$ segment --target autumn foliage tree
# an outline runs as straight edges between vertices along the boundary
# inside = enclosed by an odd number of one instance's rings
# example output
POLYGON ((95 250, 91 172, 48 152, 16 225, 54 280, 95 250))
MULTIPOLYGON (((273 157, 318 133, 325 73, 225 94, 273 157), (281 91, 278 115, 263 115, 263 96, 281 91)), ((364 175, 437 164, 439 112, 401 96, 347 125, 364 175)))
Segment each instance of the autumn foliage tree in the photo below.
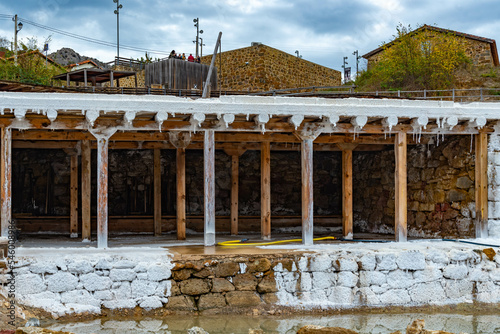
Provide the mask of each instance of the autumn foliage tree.
POLYGON ((456 77, 456 71, 467 64, 469 60, 466 55, 465 39, 450 32, 437 31, 424 27, 413 31, 410 26, 398 25, 396 34, 391 42, 384 45, 378 61, 366 71, 359 76, 356 83, 359 88, 371 89, 430 90, 447 89, 454 86, 456 77))

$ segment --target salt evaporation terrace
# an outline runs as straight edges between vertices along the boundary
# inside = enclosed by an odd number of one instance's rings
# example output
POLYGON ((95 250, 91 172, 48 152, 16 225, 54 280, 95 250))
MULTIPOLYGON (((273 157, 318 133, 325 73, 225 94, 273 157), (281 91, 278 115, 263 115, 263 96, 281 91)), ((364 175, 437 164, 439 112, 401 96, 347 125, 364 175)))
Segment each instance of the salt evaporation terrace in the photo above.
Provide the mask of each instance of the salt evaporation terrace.
POLYGON ((499 103, 463 103, 394 99, 337 99, 231 96, 209 99, 192 99, 164 96, 137 96, 43 93, 1 93, 1 233, 7 239, 11 218, 17 221, 20 236, 16 268, 16 299, 23 305, 45 310, 55 318, 76 313, 99 313, 139 307, 145 312, 175 313, 182 312, 226 313, 254 311, 265 314, 284 309, 311 310, 369 307, 475 304, 498 304, 500 300, 500 257, 497 253, 500 240, 500 176, 499 103), (116 199, 114 175, 136 163, 126 153, 120 164, 112 163, 114 151, 148 151, 153 166, 149 199, 116 199), (30 216, 23 211, 30 200, 36 200, 37 187, 18 190, 13 185, 30 165, 34 174, 56 155, 66 155, 57 166, 64 172, 58 182, 67 186, 69 201, 63 202, 55 193, 65 194, 64 187, 44 188, 51 201, 44 202, 45 212, 32 207, 30 216), (276 214, 277 187, 293 194, 286 181, 274 182, 287 169, 272 157, 278 154, 287 166, 299 165, 300 208, 290 209, 291 215, 276 214), (298 237, 302 233, 300 245, 221 249, 216 242, 248 234, 255 240, 272 241, 298 237), (243 158, 253 151, 260 151, 258 197, 249 202, 239 201, 250 190, 245 188, 248 163, 243 158), (340 166, 339 183, 325 187, 314 177, 330 166, 340 166), (480 244, 424 240, 432 238, 475 239, 480 244), (321 244, 312 238, 327 234, 346 240, 321 244), (143 207, 143 211, 120 209, 114 204, 121 201, 143 207), (173 198, 162 180, 174 174, 173 198), (202 206, 196 207, 191 196, 195 188, 201 193, 202 206), (356 243, 359 236, 391 243, 356 243), (336 203, 325 201, 329 190, 337 199, 336 203), (220 169, 220 159, 226 161, 227 170, 220 169), (220 174, 231 180, 224 186, 220 174), (322 159, 333 163, 313 164, 322 159), (427 196, 429 184, 435 192, 427 196), (195 173, 201 182, 192 182, 195 173), (356 188, 358 179, 364 188, 356 188))

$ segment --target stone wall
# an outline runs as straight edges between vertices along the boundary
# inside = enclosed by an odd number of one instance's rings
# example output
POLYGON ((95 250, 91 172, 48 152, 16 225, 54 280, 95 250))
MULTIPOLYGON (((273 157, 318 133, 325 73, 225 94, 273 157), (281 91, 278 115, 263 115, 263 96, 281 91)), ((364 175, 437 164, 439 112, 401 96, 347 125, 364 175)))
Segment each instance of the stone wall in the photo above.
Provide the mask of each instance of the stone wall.
MULTIPOLYGON (((241 91, 264 91, 276 89, 313 86, 337 86, 341 85, 341 76, 340 72, 323 66, 321 66, 265 45, 258 45, 224 52, 216 57, 215 65, 221 75, 219 81, 222 90, 241 91)), ((213 55, 201 57, 201 62, 209 65, 213 55)))
POLYGON ((489 233, 490 237, 495 237, 500 238, 500 136, 497 131, 489 136, 488 153, 488 198, 489 202, 488 209, 488 215, 489 219, 488 223, 489 233))
MULTIPOLYGON (((141 88, 145 88, 145 69, 141 69, 136 67, 132 67, 120 65, 119 66, 115 66, 114 71, 135 71, 137 76, 137 87, 141 88)), ((119 87, 127 87, 134 88, 136 87, 135 82, 135 76, 130 76, 125 78, 121 78, 119 81, 119 87)), ((106 82, 101 85, 104 87, 110 87, 110 82, 106 82)), ((118 81, 114 80, 114 87, 117 87, 117 82, 118 81)))
MULTIPOLYGON (((471 136, 446 136, 439 138, 439 144, 436 137, 428 138, 433 144, 408 146, 408 235, 426 237, 452 237, 469 238, 475 236, 474 221, 475 211, 474 200, 474 153, 471 149, 471 136)), ((380 152, 355 152, 353 161, 354 205, 354 224, 357 231, 386 232, 394 233, 394 149, 380 152)))
POLYGON ((16 297, 21 305, 44 309, 55 317, 76 313, 99 314, 105 310, 132 309, 139 307, 146 311, 159 310, 170 312, 191 312, 200 311, 214 313, 254 312, 258 314, 279 309, 304 310, 342 309, 364 307, 443 305, 482 303, 500 303, 500 258, 493 249, 478 249, 471 245, 424 242, 412 246, 384 248, 344 244, 324 248, 318 253, 287 252, 249 257, 239 254, 187 258, 175 260, 163 251, 147 248, 147 253, 123 251, 89 254, 69 254, 56 256, 47 254, 21 255, 16 268, 16 297))

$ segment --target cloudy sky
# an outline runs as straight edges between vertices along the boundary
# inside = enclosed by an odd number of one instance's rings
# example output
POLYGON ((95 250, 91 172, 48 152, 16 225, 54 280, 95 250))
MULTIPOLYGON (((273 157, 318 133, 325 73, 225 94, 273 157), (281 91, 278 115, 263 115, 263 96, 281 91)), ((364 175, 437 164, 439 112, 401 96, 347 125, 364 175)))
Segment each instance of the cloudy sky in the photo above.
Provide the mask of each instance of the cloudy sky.
MULTIPOLYGON (((218 33, 222 31, 222 47, 223 51, 249 46, 253 42, 260 42, 294 55, 296 50, 306 59, 318 64, 340 70, 343 56, 348 56, 349 65, 355 69, 353 52, 357 50, 362 55, 390 40, 394 34, 398 23, 415 27, 422 24, 428 24, 494 39, 500 41, 500 1, 495 0, 330 0, 125 0, 119 0, 123 7, 120 11, 120 57, 143 57, 145 50, 149 50, 153 57, 164 58, 173 48, 178 52, 195 53, 194 39, 197 33, 192 20, 199 17, 204 45, 203 54, 212 53, 218 33), (142 51, 127 50, 125 46, 142 51)), ((24 27, 19 33, 19 38, 36 37, 40 43, 51 35, 50 52, 66 47, 74 48, 80 54, 97 58, 105 62, 113 60, 116 53, 116 4, 111 0, 1 0, 0 5, 0 36, 13 41, 14 24, 9 16, 16 14, 23 19, 24 27), (45 29, 40 26, 82 36, 103 42, 99 44, 74 38, 45 29), (102 44, 115 44, 108 46, 102 44)), ((360 68, 366 63, 361 59, 360 68)))

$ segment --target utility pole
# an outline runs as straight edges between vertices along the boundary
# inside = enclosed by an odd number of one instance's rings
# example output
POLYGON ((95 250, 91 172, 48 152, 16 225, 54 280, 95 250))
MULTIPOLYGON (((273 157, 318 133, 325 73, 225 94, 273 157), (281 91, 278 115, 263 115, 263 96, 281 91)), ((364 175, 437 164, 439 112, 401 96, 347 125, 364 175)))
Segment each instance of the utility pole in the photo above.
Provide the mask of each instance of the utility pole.
POLYGON ((342 67, 344 70, 344 83, 345 83, 347 78, 346 77, 347 70, 346 65, 348 64, 347 60, 348 58, 349 57, 345 56, 343 58, 343 63, 342 67))
POLYGON ((203 33, 203 30, 199 30, 199 18, 192 19, 195 24, 193 25, 197 28, 196 41, 192 41, 196 44, 196 59, 199 55, 198 49, 199 43, 199 35, 203 33))
POLYGON ((198 38, 200 39, 200 57, 203 57, 203 46, 205 46, 205 44, 203 44, 203 39, 202 37, 198 38))
POLYGON ((17 13, 12 19, 14 22, 14 63, 16 67, 18 64, 18 55, 17 36, 19 31, 23 28, 23 25, 20 21, 18 24, 18 18, 17 13))
POLYGON ((123 9, 123 7, 119 2, 119 0, 113 0, 113 2, 117 4, 117 8, 114 12, 117 16, 117 58, 119 58, 119 12, 122 7, 123 9))
POLYGON ((353 53, 354 57, 355 55, 356 67, 356 79, 357 77, 358 73, 359 69, 358 71, 359 63, 359 59, 362 57, 358 55, 358 50, 355 50, 353 53))

